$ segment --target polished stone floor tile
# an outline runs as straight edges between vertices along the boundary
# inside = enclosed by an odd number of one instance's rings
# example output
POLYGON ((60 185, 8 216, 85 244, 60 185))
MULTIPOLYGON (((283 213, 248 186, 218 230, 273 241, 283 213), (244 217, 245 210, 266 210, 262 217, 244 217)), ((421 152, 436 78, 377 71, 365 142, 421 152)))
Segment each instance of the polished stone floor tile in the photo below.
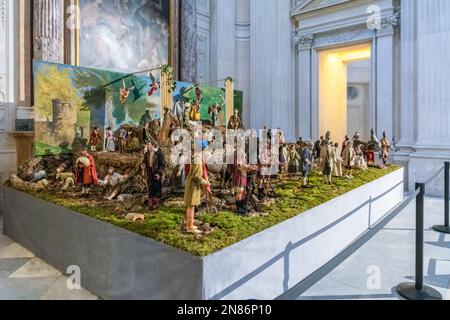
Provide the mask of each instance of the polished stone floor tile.
POLYGON ((14 272, 25 264, 31 259, 29 258, 19 258, 17 259, 0 259, 0 280, 7 278, 9 276, 14 272))
POLYGON ((19 258, 33 258, 34 256, 35 255, 23 247, 16 243, 13 243, 5 247, 0 250, 0 259, 19 258))
POLYGON ((2 235, 0 230, 0 250, 1 250, 6 247, 14 243, 12 240, 7 237, 2 235))
POLYGON ((98 300, 97 296, 88 291, 84 289, 76 290, 71 290, 67 288, 67 279, 65 276, 61 276, 41 297, 41 300, 98 300))
POLYGON ((34 279, 30 278, 16 279, 8 278, 0 281, 0 300, 39 300, 44 293, 54 284, 57 278, 48 278, 34 279))
MULTIPOLYGON (((354 299, 362 300, 371 299, 401 299, 396 292, 395 288, 399 283, 415 281, 415 213, 414 206, 410 205, 382 230, 366 243, 350 257, 298 298, 308 300, 317 299, 321 300, 354 299), (376 283, 377 287, 371 287, 376 283)), ((425 206, 426 212, 424 238, 424 280, 426 284, 433 287, 441 293, 445 299, 450 299, 450 237, 435 232, 430 228, 443 220, 443 201, 435 199, 426 199, 425 206)))
POLYGON ((48 278, 52 277, 59 278, 62 274, 39 258, 33 258, 8 277, 11 278, 48 278))

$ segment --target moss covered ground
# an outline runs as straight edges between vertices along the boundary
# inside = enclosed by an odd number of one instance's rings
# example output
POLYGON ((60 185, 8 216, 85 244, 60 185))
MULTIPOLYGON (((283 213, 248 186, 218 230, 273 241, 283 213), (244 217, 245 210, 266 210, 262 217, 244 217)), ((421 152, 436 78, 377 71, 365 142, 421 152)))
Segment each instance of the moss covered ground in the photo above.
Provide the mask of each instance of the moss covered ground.
POLYGON ((197 256, 206 256, 298 215, 313 208, 394 171, 400 168, 396 166, 391 166, 385 169, 371 168, 366 172, 354 172, 354 179, 339 178, 334 180, 333 185, 326 185, 322 183, 322 177, 314 172, 310 179, 311 189, 301 190, 300 176, 283 182, 276 182, 275 187, 277 198, 276 202, 267 210, 268 216, 264 217, 246 217, 238 216, 231 212, 220 212, 214 215, 204 215, 198 218, 203 222, 208 223, 217 229, 213 233, 200 237, 186 234, 181 230, 184 218, 184 212, 183 208, 162 207, 159 211, 150 214, 146 211, 146 220, 142 223, 134 223, 117 216, 109 205, 102 203, 83 203, 80 199, 58 195, 47 192, 41 192, 33 193, 36 197, 66 208, 125 229, 146 237, 154 239, 197 256))

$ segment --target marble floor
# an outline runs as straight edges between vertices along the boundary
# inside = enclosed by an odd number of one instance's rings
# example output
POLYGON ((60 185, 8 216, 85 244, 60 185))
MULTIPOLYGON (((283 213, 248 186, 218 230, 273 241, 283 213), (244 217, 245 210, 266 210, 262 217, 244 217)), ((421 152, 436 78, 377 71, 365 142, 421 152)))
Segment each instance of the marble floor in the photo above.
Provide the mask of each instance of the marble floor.
MULTIPOLYGON (((298 300, 396 300, 400 298, 396 291, 396 287, 399 283, 415 281, 415 203, 413 203, 404 210, 380 232, 339 266, 301 296, 298 300)), ((442 199, 431 199, 426 199, 425 206, 424 261, 424 282, 439 291, 446 300, 450 300, 450 235, 439 234, 430 228, 434 225, 440 225, 444 223, 444 203, 442 199)))
POLYGON ((0 300, 98 300, 97 296, 84 289, 78 290, 69 290, 67 287, 67 277, 57 270, 52 267, 18 244, 3 235, 2 231, 3 223, 3 219, 0 213, 0 300))

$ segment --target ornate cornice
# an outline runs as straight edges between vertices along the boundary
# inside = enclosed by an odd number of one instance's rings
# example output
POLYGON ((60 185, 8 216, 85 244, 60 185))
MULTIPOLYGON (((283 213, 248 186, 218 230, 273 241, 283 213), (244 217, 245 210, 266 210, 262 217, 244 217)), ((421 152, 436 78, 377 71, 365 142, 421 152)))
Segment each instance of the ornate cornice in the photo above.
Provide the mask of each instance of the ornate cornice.
POLYGON ((320 47, 339 44, 350 42, 360 41, 370 39, 374 36, 374 31, 369 29, 362 25, 358 27, 356 27, 337 30, 315 35, 315 40, 314 44, 316 47, 320 47))
POLYGON ((300 15, 304 13, 307 13, 338 5, 349 3, 352 0, 297 0, 291 10, 291 16, 293 16, 300 15))

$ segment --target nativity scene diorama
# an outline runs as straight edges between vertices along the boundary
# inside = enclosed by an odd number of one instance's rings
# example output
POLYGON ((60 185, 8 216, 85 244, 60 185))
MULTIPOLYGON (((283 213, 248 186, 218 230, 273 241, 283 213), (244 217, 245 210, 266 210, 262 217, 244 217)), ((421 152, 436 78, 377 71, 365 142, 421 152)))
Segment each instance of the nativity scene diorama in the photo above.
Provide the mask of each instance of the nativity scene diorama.
POLYGON ((317 141, 305 141, 301 138, 296 142, 288 143, 281 129, 246 130, 243 119, 242 92, 234 90, 234 78, 223 79, 224 88, 174 81, 169 65, 140 72, 128 74, 35 61, 35 157, 26 162, 8 182, 13 188, 30 193, 43 199, 184 249, 190 251, 189 241, 197 241, 195 255, 216 250, 296 215, 310 208, 378 178, 395 169, 391 162, 391 152, 396 148, 385 131, 380 141, 372 129, 371 141, 361 142, 359 133, 344 137, 333 137, 329 131, 317 141), (212 145, 217 145, 217 136, 205 134, 213 129, 222 137, 225 152, 220 154, 221 160, 210 163, 205 155, 212 145), (181 151, 174 163, 174 152, 187 136, 173 134, 180 130, 189 134, 189 152, 181 151), (242 136, 228 139, 230 132, 246 132, 242 136), (250 150, 251 140, 257 148, 255 153, 250 150))

